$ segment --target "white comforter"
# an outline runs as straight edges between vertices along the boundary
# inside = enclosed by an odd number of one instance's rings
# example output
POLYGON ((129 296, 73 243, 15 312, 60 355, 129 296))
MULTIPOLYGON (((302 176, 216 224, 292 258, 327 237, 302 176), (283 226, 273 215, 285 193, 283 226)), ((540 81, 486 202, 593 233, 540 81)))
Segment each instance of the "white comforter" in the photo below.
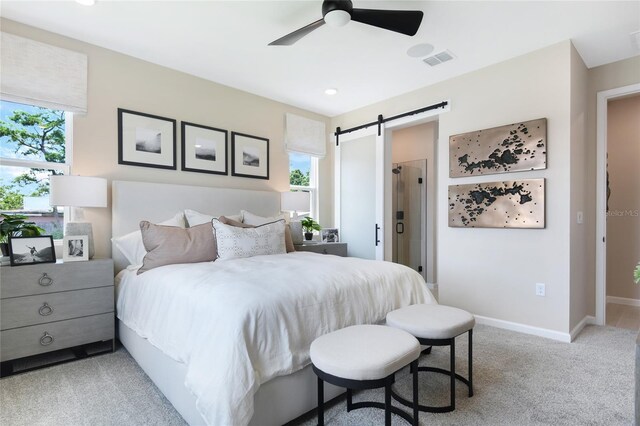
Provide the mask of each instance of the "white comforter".
POLYGON ((199 411, 209 425, 246 425, 253 415, 253 397, 261 384, 277 376, 290 374, 309 364, 309 346, 316 337, 350 325, 381 322, 390 310, 416 303, 436 303, 420 275, 411 269, 391 263, 296 252, 284 255, 259 256, 245 259, 165 266, 138 275, 133 271, 127 271, 119 282, 117 300, 117 315, 120 320, 169 356, 187 365, 186 386, 195 395, 199 411))

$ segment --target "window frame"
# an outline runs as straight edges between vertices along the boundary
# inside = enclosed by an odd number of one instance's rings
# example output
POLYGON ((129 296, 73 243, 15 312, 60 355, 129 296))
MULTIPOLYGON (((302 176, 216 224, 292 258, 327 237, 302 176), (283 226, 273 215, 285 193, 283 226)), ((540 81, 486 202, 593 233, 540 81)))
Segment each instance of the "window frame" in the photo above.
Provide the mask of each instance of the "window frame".
MULTIPOLYGON (((65 110, 65 163, 60 163, 50 162, 39 160, 32 160, 26 159, 5 157, 0 154, 0 159, 2 167, 12 167, 35 168, 60 171, 66 175, 71 174, 73 145, 73 113, 65 110)), ((70 215, 70 207, 64 207, 63 220, 63 229, 65 229, 70 215)), ((60 245, 63 239, 55 239, 56 245, 60 245)), ((34 106, 40 105, 33 105, 16 102, 11 102, 23 105, 34 106)), ((53 109, 47 107, 42 108, 53 109)))
MULTIPOLYGON (((306 155, 310 157, 309 186, 297 185, 289 185, 291 191, 306 191, 310 193, 311 204, 310 207, 309 215, 319 222, 320 220, 318 216, 319 211, 318 206, 319 172, 319 166, 318 168, 319 159, 316 157, 306 153, 294 152, 288 152, 289 159, 291 154, 306 155)), ((291 170, 289 166, 289 176, 291 172, 291 170)))

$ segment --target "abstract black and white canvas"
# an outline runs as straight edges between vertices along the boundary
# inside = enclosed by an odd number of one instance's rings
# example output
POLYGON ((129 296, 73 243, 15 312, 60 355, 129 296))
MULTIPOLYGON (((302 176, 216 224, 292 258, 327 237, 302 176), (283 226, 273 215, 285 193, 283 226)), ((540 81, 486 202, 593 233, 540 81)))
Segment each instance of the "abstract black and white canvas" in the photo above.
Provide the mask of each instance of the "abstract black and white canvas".
POLYGON ((10 254, 10 262, 12 266, 16 266, 43 263, 55 263, 56 259, 52 236, 20 237, 10 237, 8 241, 10 254))
POLYGON ((227 159, 227 131, 220 129, 192 123, 182 122, 181 124, 182 170, 194 172, 226 175, 228 162, 227 159))
POLYGON ((449 140, 450 166, 450 177, 457 177, 492 174, 520 171, 546 169, 547 138, 546 133, 546 118, 518 123, 451 136, 449 140))
POLYGON ((168 169, 176 169, 176 121, 172 119, 118 108, 118 156, 119 164, 168 169))
POLYGON ((235 176, 262 179, 269 179, 269 139, 233 132, 231 133, 232 143, 232 175, 235 176))
POLYGON ((512 181, 492 182, 449 186, 448 202, 449 206, 449 227, 455 227, 514 228, 545 228, 545 178, 512 181))

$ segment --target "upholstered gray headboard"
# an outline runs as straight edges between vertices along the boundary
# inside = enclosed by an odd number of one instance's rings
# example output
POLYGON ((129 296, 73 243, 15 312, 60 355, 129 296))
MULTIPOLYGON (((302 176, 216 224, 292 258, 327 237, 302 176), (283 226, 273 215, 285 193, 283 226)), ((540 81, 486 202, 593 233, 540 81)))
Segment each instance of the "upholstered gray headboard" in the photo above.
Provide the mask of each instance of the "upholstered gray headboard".
MULTIPOLYGON (((139 229, 139 222, 144 219, 153 222, 159 222, 169 219, 177 213, 186 209, 190 209, 215 216, 238 214, 243 209, 259 215, 269 216, 280 211, 280 193, 276 192, 193 186, 125 181, 112 181, 112 237, 118 237, 139 229)), ((112 243, 112 254, 117 272, 126 267, 128 263, 117 248, 112 243)))

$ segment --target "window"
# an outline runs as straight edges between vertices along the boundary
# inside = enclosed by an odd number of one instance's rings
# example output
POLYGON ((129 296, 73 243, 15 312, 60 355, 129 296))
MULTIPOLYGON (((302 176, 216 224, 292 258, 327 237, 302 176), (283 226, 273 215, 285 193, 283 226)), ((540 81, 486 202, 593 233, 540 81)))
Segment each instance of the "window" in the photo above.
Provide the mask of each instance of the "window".
POLYGON ((35 223, 56 239, 63 238, 64 211, 49 206, 48 198, 49 192, 49 176, 69 173, 69 165, 67 161, 68 122, 71 115, 63 111, 4 101, 0 101, 0 158, 1 162, 0 173, 0 213, 21 214, 28 216, 29 220, 35 223))
POLYGON ((318 162, 317 158, 306 154, 292 152, 289 153, 290 187, 292 191, 300 190, 310 192, 311 204, 309 208, 310 216, 318 218, 317 203, 317 166, 318 162))

